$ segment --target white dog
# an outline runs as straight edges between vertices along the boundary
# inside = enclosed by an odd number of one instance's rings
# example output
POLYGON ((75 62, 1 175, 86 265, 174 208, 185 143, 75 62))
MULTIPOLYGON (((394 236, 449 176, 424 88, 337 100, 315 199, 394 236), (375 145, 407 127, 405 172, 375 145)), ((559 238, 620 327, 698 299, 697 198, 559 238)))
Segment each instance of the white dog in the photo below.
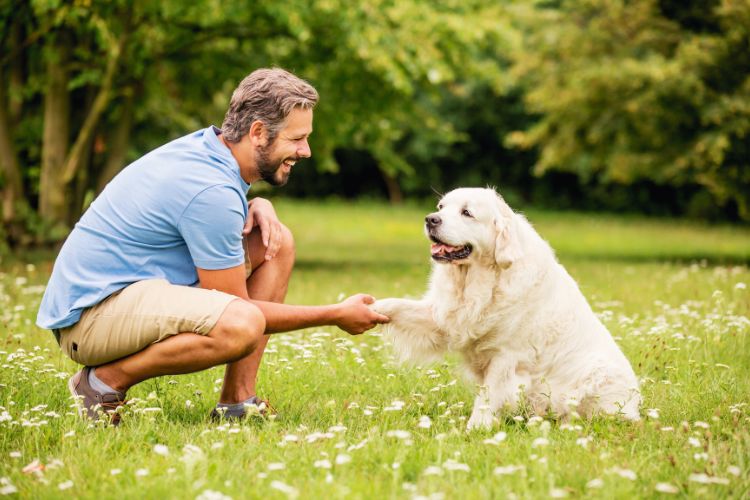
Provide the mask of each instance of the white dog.
POLYGON ((447 350, 462 354, 466 370, 481 385, 467 428, 488 428, 494 423, 494 413, 506 406, 515 408, 522 392, 536 413, 552 412, 565 419, 572 410, 585 417, 599 412, 619 414, 630 420, 639 420, 640 394, 636 377, 629 363, 607 330, 595 315, 573 279, 557 261, 553 251, 522 215, 515 213, 493 189, 461 188, 446 194, 438 204, 438 211, 426 217, 425 231, 432 243, 431 252, 434 263, 428 291, 422 300, 384 299, 373 304, 373 309, 392 318, 384 332, 391 337, 400 361, 432 361, 447 350))

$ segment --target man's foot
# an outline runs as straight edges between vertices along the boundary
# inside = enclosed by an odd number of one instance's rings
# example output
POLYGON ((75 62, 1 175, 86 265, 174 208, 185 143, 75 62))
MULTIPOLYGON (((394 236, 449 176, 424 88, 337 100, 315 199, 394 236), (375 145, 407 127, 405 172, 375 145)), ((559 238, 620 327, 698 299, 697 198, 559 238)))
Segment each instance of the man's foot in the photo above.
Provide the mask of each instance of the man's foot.
POLYGON ((85 367, 70 378, 68 382, 68 387, 77 404, 80 417, 87 417, 94 420, 98 420, 104 414, 112 425, 119 425, 120 419, 118 408, 125 404, 125 393, 120 392, 102 393, 93 389, 89 382, 89 374, 92 368, 90 367, 85 367))
POLYGON ((259 416, 263 417, 270 416, 276 417, 277 413, 268 401, 259 399, 257 396, 253 396, 242 403, 232 404, 227 405, 219 404, 211 411, 210 415, 211 419, 216 421, 225 420, 241 420, 249 416, 259 416))

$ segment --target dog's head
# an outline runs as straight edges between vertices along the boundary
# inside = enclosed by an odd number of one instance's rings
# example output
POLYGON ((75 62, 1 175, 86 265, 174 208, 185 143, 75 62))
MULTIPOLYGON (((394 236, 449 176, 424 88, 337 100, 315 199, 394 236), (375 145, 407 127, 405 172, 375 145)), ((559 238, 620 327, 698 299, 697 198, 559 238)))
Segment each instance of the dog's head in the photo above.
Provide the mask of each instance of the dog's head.
POLYGON ((516 215, 499 195, 493 189, 471 188, 460 188, 447 193, 438 204, 438 211, 427 215, 425 219, 425 233, 432 242, 431 253, 433 260, 439 263, 470 264, 475 261, 486 264, 492 262, 504 268, 509 266, 522 255, 516 228, 516 215))

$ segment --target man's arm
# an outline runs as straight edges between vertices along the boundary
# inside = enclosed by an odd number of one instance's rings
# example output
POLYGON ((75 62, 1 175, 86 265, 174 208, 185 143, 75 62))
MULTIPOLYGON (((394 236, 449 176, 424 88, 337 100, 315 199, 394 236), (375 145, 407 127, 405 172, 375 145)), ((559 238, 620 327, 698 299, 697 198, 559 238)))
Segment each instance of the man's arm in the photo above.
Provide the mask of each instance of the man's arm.
POLYGON ((285 332, 304 328, 327 325, 334 325, 351 334, 360 334, 379 324, 388 322, 388 318, 371 310, 368 305, 375 301, 370 295, 360 294, 350 297, 338 304, 315 306, 300 306, 253 300, 249 298, 245 285, 245 267, 242 265, 222 270, 208 270, 197 268, 201 288, 219 290, 249 301, 260 308, 266 319, 266 334, 285 332))

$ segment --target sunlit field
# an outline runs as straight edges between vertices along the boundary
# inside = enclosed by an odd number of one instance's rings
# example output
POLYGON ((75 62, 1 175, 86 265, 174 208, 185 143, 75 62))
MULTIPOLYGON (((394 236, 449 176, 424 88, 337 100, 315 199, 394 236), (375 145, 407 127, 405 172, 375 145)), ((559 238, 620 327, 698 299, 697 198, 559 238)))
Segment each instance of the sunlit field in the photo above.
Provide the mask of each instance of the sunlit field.
MULTIPOLYGON (((606 215, 564 214, 531 211, 526 215, 552 246, 630 360, 643 385, 642 421, 634 424, 608 418, 562 423, 524 413, 502 415, 491 432, 465 432, 475 390, 460 377, 456 357, 425 367, 399 367, 393 363, 385 340, 377 331, 354 337, 329 327, 273 336, 266 354, 259 384, 260 396, 269 399, 280 414, 273 420, 255 417, 239 424, 215 424, 208 419, 220 387, 223 368, 148 381, 134 387, 120 428, 98 426, 77 418, 65 382, 78 367, 61 354, 51 334, 34 326, 35 314, 51 269, 53 254, 16 255, 0 262, 0 494, 28 498, 416 498, 620 498, 649 497, 748 498, 750 486, 750 229, 606 215)), ((421 295, 430 268, 428 246, 420 228, 429 206, 390 207, 378 204, 313 203, 278 200, 277 212, 296 235, 298 260, 287 302, 302 304, 330 303, 359 291, 379 297, 421 295)))

